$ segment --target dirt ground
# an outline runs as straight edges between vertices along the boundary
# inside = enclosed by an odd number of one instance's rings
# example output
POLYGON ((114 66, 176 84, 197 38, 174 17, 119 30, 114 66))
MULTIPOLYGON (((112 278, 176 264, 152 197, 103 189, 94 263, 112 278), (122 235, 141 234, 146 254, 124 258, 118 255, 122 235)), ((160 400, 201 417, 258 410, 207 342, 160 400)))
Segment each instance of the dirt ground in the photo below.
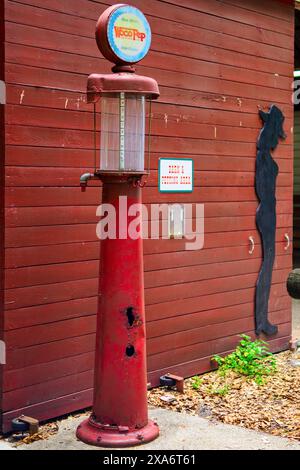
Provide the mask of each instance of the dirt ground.
POLYGON ((173 389, 162 388, 149 391, 149 403, 155 406, 199 416, 215 421, 220 421, 226 424, 237 425, 247 428, 272 434, 278 436, 300 440, 300 352, 292 353, 288 351, 276 355, 278 367, 278 372, 266 379, 265 384, 259 386, 253 381, 231 372, 224 378, 217 371, 200 376, 196 379, 186 379, 185 384, 185 393, 181 394, 173 389))

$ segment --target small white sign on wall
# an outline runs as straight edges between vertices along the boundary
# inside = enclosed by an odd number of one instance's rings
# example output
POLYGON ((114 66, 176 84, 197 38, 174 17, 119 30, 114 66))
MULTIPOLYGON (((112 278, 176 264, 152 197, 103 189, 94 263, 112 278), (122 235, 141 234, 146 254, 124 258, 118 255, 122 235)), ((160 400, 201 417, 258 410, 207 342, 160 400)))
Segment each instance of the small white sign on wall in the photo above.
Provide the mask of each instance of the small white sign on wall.
POLYGON ((181 159, 173 158, 175 159, 160 158, 159 161, 159 191, 169 193, 184 193, 193 191, 194 181, 194 163, 192 159, 181 159))

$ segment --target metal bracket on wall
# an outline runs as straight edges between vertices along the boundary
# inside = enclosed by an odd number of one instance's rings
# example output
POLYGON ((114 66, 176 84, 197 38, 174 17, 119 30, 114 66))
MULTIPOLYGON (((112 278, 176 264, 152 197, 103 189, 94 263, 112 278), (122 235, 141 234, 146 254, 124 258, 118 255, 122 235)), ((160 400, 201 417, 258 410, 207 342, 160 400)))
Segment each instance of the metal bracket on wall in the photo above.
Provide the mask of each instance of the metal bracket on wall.
POLYGON ((290 239, 288 234, 286 233, 285 232, 285 237, 284 235, 286 242, 287 240, 287 243, 284 249, 286 250, 284 251, 287 251, 290 245, 290 239))
POLYGON ((19 420, 20 421, 28 425, 29 429, 29 434, 32 435, 37 434, 39 431, 39 422, 37 419, 22 415, 18 418, 19 420))
POLYGON ((181 393, 184 393, 184 378, 173 374, 168 373, 168 374, 165 375, 170 379, 174 380, 177 391, 181 393))
POLYGON ((249 239, 251 246, 250 251, 249 249, 249 253, 251 256, 254 252, 255 248, 255 242, 253 237, 251 236, 250 235, 249 239))

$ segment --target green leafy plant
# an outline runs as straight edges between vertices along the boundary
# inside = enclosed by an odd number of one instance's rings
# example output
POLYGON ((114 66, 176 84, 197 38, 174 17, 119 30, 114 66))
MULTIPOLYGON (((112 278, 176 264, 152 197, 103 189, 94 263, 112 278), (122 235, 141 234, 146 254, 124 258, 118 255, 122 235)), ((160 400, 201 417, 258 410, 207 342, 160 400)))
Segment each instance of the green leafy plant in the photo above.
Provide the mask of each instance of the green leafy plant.
POLYGON ((247 376, 254 379, 257 384, 263 384, 265 376, 271 375, 276 372, 276 359, 273 354, 269 350, 269 346, 266 342, 259 340, 252 341, 250 337, 246 335, 241 335, 242 339, 236 349, 230 354, 224 357, 225 358, 216 355, 212 358, 219 366, 219 370, 221 374, 226 374, 227 371, 231 370, 239 374, 247 376))
POLYGON ((203 381, 199 376, 196 376, 192 377, 192 388, 196 390, 199 390, 201 385, 203 381))
POLYGON ((230 391, 230 386, 228 385, 224 385, 224 386, 219 388, 215 388, 211 389, 210 393, 213 395, 217 395, 224 396, 230 391))

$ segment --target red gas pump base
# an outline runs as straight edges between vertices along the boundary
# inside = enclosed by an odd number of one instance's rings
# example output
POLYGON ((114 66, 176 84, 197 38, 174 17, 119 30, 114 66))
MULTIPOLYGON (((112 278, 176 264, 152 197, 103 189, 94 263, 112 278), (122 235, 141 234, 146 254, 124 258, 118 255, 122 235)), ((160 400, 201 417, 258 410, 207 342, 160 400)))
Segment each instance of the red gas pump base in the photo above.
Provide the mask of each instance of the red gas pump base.
POLYGON ((94 420, 92 416, 90 418, 81 423, 77 429, 77 433, 76 434, 77 438, 85 443, 93 446, 114 448, 135 446, 145 444, 152 441, 158 437, 159 433, 159 428, 157 424, 150 420, 147 425, 140 429, 130 430, 126 427, 108 426, 102 425, 94 420))

